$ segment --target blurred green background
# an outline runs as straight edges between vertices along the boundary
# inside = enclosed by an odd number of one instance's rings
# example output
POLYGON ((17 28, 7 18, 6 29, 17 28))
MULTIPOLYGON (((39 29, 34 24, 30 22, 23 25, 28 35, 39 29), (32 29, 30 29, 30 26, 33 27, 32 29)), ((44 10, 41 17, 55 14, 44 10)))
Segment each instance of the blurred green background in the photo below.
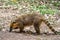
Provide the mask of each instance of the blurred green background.
POLYGON ((19 10, 19 8, 22 9, 21 7, 23 4, 23 8, 24 6, 33 10, 38 11, 42 14, 44 15, 45 14, 52 14, 52 15, 56 13, 60 10, 60 1, 58 0, 0 0, 0 2, 4 3, 4 6, 6 6, 10 5, 11 7, 11 5, 17 7, 19 10))

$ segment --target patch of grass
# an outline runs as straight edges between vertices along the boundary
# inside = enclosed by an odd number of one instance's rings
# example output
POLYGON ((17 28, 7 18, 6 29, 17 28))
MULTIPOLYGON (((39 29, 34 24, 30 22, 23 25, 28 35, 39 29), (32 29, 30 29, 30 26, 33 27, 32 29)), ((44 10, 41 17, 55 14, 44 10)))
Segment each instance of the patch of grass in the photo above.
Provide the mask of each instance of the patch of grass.
POLYGON ((42 14, 44 15, 45 14, 51 14, 52 15, 58 11, 57 9, 52 9, 48 7, 45 5, 39 5, 38 7, 34 6, 32 6, 32 9, 38 11, 42 14))

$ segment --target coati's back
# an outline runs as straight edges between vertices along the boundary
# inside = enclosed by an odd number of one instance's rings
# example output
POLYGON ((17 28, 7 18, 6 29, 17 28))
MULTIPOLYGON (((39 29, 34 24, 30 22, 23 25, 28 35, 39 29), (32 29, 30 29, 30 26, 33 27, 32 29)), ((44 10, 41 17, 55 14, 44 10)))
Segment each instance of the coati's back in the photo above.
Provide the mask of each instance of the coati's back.
POLYGON ((22 23, 26 26, 29 25, 33 25, 34 20, 38 21, 42 19, 44 19, 43 16, 37 13, 33 13, 29 14, 24 14, 19 16, 15 21, 16 22, 24 22, 22 23))

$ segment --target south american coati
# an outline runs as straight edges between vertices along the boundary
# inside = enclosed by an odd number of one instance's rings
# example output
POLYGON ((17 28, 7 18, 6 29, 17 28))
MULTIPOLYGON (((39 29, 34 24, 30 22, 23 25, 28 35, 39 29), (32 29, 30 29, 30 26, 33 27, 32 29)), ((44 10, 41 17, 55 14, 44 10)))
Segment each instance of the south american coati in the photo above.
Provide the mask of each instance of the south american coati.
POLYGON ((56 34, 58 32, 54 30, 50 24, 45 18, 43 15, 36 13, 32 13, 30 14, 25 14, 21 15, 16 19, 15 20, 15 21, 10 24, 10 28, 9 32, 11 32, 13 28, 14 29, 18 29, 19 27, 19 32, 23 32, 24 27, 27 26, 33 25, 35 30, 36 30, 36 33, 39 34, 40 34, 40 28, 39 27, 43 21, 47 26, 48 26, 50 30, 56 34))

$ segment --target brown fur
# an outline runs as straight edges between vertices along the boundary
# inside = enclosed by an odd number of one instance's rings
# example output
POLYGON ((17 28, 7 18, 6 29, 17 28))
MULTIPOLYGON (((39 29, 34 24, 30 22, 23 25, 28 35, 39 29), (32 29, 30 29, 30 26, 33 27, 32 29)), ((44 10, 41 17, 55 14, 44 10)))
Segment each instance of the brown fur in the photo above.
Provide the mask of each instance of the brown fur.
POLYGON ((52 32, 53 31, 56 35, 56 32, 52 27, 49 22, 45 20, 45 17, 40 14, 34 13, 32 14, 25 14, 18 17, 15 21, 11 23, 10 28, 10 33, 12 30, 13 29, 19 28, 20 30, 20 32, 22 32, 25 26, 34 25, 34 27, 36 31, 37 34, 40 34, 40 30, 39 27, 43 21, 49 28, 49 30, 50 28, 52 32))

